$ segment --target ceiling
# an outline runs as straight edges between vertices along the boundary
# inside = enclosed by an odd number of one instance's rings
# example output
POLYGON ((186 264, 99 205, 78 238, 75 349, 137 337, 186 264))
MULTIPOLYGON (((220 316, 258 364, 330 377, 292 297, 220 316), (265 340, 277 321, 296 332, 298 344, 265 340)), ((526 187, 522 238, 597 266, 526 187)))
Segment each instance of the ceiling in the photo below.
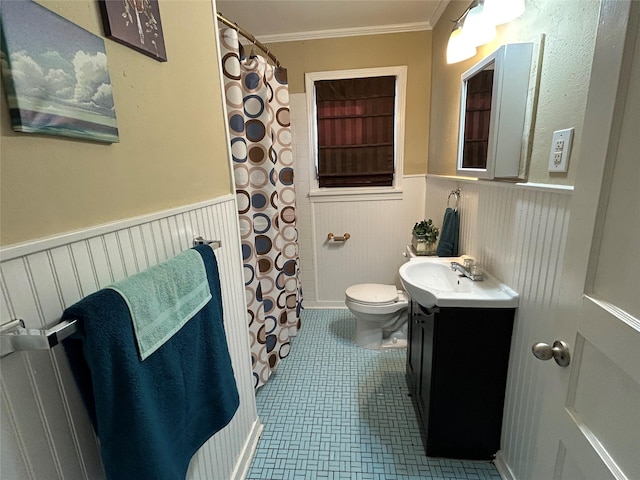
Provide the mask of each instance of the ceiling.
POLYGON ((449 0, 216 0, 217 10, 230 20, 246 30, 264 43, 357 35, 371 33, 385 33, 431 29, 439 19, 449 0))

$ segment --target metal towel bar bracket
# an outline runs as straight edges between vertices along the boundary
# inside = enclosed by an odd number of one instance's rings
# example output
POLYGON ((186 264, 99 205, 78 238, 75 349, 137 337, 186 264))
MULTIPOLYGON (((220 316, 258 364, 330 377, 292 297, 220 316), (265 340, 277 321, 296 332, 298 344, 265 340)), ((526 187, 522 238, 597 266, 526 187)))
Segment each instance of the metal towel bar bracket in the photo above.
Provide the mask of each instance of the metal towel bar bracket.
POLYGON ((25 328, 23 319, 16 319, 0 326, 0 358, 4 357, 16 351, 35 350, 47 350, 57 345, 61 341, 76 332, 77 328, 77 320, 66 320, 59 323, 48 329, 29 329, 25 328))
POLYGON ((454 210, 457 211, 458 209, 459 201, 461 193, 461 189, 459 188, 455 190, 452 190, 449 194, 447 198, 447 207, 450 207, 449 203, 452 196, 456 197, 455 198, 455 203, 454 210))
MULTIPOLYGON (((0 325, 0 358, 4 357, 16 351, 39 350, 47 350, 57 345, 64 339, 68 337, 77 331, 77 319, 66 320, 62 321, 48 329, 31 329, 25 328, 25 322, 21 319, 14 319, 4 324, 0 325)), ((213 249, 221 248, 221 240, 207 240, 200 236, 193 238, 193 246, 207 244, 211 245, 213 249)))
POLYGON ((209 240, 205 239, 201 236, 200 236, 193 238, 193 246, 204 245, 208 244, 209 245, 214 249, 221 248, 222 244, 221 240, 209 240))

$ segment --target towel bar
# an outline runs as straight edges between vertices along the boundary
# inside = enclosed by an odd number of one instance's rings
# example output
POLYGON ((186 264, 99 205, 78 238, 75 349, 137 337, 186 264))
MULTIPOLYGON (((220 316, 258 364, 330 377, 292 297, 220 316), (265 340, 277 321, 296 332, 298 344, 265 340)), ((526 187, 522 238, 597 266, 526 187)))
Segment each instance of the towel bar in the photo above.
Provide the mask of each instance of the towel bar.
POLYGON ((328 241, 339 242, 344 242, 350 238, 350 234, 346 233, 342 236, 336 236, 332 233, 327 234, 327 239, 328 241))
MULTIPOLYGON (((63 340, 77 331, 77 319, 65 320, 48 329, 26 329, 23 319, 14 319, 4 324, 0 325, 0 359, 16 351, 39 350, 47 350, 57 345, 63 340)), ((208 244, 214 249, 221 248, 221 240, 207 240, 200 236, 193 238, 193 246, 208 244)))

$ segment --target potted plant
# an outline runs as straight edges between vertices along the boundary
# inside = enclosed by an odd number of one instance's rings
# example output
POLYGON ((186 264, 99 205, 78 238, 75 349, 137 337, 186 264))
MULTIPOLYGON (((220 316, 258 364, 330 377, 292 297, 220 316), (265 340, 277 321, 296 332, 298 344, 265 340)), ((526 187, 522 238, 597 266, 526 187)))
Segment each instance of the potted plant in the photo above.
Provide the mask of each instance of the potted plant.
POLYGON ((413 233, 412 243, 417 255, 433 255, 436 249, 439 230, 433 223, 432 219, 419 221, 414 225, 412 233, 413 233))

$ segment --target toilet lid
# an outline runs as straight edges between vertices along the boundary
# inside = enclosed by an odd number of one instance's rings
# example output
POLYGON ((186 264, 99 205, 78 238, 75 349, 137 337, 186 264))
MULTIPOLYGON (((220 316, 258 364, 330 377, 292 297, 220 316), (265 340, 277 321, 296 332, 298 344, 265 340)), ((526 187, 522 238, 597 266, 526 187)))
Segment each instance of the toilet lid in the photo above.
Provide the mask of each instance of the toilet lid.
POLYGON ((398 292, 395 285, 369 284, 357 284, 347 288, 345 293, 346 297, 356 302, 369 305, 388 305, 396 302, 398 298, 398 292))

